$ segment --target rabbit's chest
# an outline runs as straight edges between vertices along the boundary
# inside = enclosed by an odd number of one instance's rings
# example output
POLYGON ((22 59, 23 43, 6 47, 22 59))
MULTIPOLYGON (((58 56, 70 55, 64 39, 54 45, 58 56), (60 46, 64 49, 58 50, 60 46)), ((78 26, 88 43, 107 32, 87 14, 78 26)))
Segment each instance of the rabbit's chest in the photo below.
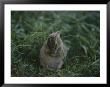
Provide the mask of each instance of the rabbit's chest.
POLYGON ((47 67, 50 68, 54 68, 55 69, 60 68, 63 63, 63 61, 59 58, 49 58, 49 60, 47 62, 47 67))

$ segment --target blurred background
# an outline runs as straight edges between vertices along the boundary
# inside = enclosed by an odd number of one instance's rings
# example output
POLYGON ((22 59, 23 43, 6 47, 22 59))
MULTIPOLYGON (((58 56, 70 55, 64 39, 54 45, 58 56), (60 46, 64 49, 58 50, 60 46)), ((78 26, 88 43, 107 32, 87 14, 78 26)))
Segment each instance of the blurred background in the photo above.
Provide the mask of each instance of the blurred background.
POLYGON ((100 12, 98 11, 12 11, 11 14, 11 76, 14 77, 99 77, 100 75, 100 12), (61 33, 61 38, 65 44, 65 45, 69 47, 68 55, 64 61, 64 64, 60 70, 46 70, 41 67, 39 61, 39 56, 40 50, 44 42, 47 38, 50 33, 60 31, 61 33))

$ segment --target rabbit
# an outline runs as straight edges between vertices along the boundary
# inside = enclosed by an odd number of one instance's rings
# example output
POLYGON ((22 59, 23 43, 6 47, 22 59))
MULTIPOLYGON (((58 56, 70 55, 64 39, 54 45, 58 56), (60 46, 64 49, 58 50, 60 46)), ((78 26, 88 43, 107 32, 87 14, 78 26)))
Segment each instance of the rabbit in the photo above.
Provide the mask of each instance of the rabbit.
POLYGON ((69 49, 69 48, 65 46, 60 37, 60 32, 55 32, 51 34, 50 34, 47 39, 44 43, 40 51, 40 62, 41 66, 42 66, 47 69, 60 69, 62 67, 64 58, 66 57, 67 53, 67 52, 69 49))

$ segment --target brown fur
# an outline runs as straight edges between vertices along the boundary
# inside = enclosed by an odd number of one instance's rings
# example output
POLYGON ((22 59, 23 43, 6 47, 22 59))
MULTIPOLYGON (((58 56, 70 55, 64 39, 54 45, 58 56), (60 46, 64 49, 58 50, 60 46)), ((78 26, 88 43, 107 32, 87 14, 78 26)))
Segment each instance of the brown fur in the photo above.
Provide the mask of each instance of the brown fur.
POLYGON ((63 43, 60 37, 60 33, 59 32, 55 32, 55 33, 50 34, 48 38, 44 43, 40 51, 40 61, 41 65, 45 68, 52 69, 58 69, 62 67, 63 63, 63 59, 66 57, 68 49, 63 43))

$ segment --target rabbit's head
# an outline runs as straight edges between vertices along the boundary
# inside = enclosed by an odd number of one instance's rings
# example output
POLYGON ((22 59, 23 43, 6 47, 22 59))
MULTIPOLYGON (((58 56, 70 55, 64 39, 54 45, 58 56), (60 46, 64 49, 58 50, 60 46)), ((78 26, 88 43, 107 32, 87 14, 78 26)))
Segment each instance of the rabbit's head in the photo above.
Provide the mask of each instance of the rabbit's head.
POLYGON ((61 40, 60 36, 60 32, 55 32, 51 34, 50 34, 47 40, 47 45, 48 47, 52 52, 55 51, 60 44, 61 40))

